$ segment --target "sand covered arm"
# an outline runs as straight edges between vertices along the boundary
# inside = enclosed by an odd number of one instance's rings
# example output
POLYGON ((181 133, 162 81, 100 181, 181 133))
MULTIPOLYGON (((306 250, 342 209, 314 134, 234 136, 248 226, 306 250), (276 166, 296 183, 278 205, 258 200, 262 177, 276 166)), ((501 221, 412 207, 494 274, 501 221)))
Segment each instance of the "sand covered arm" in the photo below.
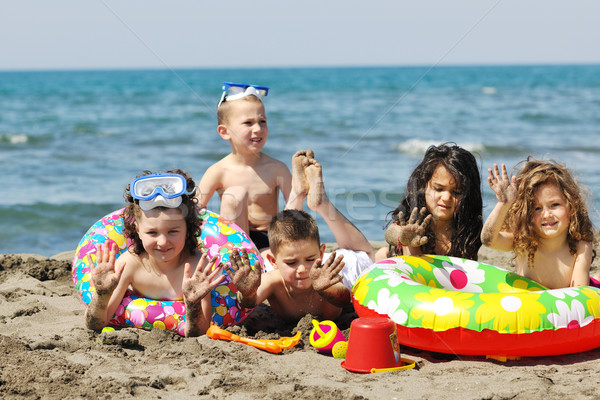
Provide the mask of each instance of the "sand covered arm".
POLYGON ((210 326, 212 309, 210 305, 210 292, 223 281, 225 277, 222 273, 222 263, 215 267, 216 256, 207 262, 208 255, 203 253, 192 275, 191 270, 191 265, 185 262, 184 269, 184 276, 182 284, 182 289, 186 311, 185 337, 203 335, 210 326))
POLYGON ((490 187, 495 193, 498 201, 483 225, 481 236, 481 240, 484 245, 493 249, 504 251, 509 251, 513 250, 513 241, 514 237, 511 232, 501 231, 502 227, 510 209, 516 198, 517 194, 517 190, 516 177, 509 178, 504 164, 502 164, 502 173, 498 170, 498 165, 494 163, 494 168, 488 170, 488 183, 490 187))
POLYGON ((95 290, 94 294, 85 312, 85 323, 88 328, 94 330, 100 330, 105 327, 112 318, 129 285, 129 279, 123 273, 126 263, 122 260, 116 261, 117 248, 112 242, 109 249, 101 244, 96 244, 96 259, 97 261, 96 265, 88 254, 88 260, 91 270, 91 278, 94 284, 95 290))
POLYGON ((399 212, 398 221, 390 225, 387 229, 384 236, 387 243, 395 247, 402 247, 402 253, 406 255, 419 255, 423 254, 421 246, 427 243, 428 239, 424 234, 426 229, 432 218, 431 214, 427 214, 427 207, 422 207, 420 211, 415 207, 412 211, 408 221, 404 221, 403 212, 399 212))
POLYGON ((340 273, 345 265, 343 261, 343 256, 336 257, 336 253, 334 251, 324 264, 321 264, 321 258, 317 259, 310 271, 310 277, 313 289, 322 297, 331 304, 337 307, 342 307, 351 302, 351 295, 349 290, 341 283, 343 278, 340 273))
POLYGON ((241 249, 241 255, 236 251, 231 251, 230 256, 231 261, 229 267, 225 270, 238 290, 237 298, 241 306, 247 308, 253 308, 258 304, 265 300, 265 290, 260 290, 263 297, 259 299, 258 294, 262 281, 262 274, 260 262, 258 260, 252 268, 246 249, 241 249))

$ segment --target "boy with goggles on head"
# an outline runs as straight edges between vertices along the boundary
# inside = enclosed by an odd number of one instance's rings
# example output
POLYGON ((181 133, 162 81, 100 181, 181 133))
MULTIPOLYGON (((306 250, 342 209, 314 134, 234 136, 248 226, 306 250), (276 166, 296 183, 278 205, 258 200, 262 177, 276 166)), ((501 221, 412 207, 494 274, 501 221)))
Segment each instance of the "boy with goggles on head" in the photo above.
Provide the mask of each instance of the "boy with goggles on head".
POLYGON ((274 269, 262 274, 258 264, 251 268, 247 253, 231 252, 231 265, 225 269, 238 289, 238 299, 243 307, 253 307, 267 299, 276 313, 287 319, 298 320, 308 313, 324 319, 335 319, 341 314, 343 306, 350 303, 352 286, 365 269, 373 263, 374 256, 372 247, 361 232, 340 213, 330 201, 325 193, 321 165, 314 159, 312 150, 296 152, 292 161, 293 181, 290 197, 298 201, 288 203, 288 208, 274 217, 269 228, 270 252, 265 256, 274 269), (305 199, 310 209, 321 215, 334 235, 339 249, 331 254, 324 253, 325 244, 321 244, 317 224, 313 216, 301 210, 305 199))
POLYGON ((246 232, 259 250, 263 250, 269 247, 267 232, 270 221, 278 211, 278 200, 280 190, 287 202, 291 187, 291 175, 286 165, 262 152, 268 136, 267 118, 262 98, 268 94, 268 87, 225 82, 223 86, 223 93, 217 109, 218 126, 217 131, 222 138, 230 143, 232 152, 207 169, 199 184, 199 189, 196 194, 200 208, 205 207, 216 190, 221 200, 220 215, 231 220, 246 232))
POLYGON ((88 255, 92 278, 96 291, 86 311, 85 317, 87 328, 100 330, 108 324, 129 288, 141 297, 160 300, 183 300, 186 307, 185 336, 197 336, 205 333, 209 326, 212 316, 210 293, 225 277, 222 273, 222 265, 214 266, 216 257, 210 260, 197 249, 197 239, 201 231, 201 222, 196 211, 195 182, 182 171, 174 170, 164 174, 152 174, 146 171, 127 186, 124 196, 128 204, 123 212, 124 234, 133 242, 128 250, 116 259, 117 248, 112 241, 110 249, 102 244, 97 244, 96 265, 88 255))

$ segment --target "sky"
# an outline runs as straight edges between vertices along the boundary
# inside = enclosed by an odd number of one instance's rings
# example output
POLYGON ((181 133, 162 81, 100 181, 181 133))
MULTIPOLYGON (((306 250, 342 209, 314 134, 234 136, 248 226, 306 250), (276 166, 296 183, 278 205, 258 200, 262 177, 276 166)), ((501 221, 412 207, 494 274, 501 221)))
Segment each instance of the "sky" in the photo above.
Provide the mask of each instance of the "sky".
POLYGON ((272 67, 289 66, 372 66, 600 63, 600 2, 596 0, 369 0, 303 0, 292 2, 281 0, 170 1, 144 0, 0 0, 0 70, 82 69, 272 67))

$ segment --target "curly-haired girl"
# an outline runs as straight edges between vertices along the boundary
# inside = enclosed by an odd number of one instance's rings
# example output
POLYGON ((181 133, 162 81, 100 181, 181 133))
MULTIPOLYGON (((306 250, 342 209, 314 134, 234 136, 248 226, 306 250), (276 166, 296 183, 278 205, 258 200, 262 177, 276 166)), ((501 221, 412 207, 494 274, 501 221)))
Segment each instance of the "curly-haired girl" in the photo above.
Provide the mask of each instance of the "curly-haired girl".
POLYGON ((552 160, 545 161, 535 160, 530 157, 525 162, 517 175, 509 179, 505 165, 501 166, 501 173, 496 163, 489 171, 488 182, 490 187, 496 194, 498 202, 485 222, 481 237, 483 244, 491 248, 503 251, 515 251, 515 269, 517 273, 540 283, 552 289, 573 286, 586 286, 590 283, 589 272, 591 263, 595 257, 593 229, 580 188, 568 169, 552 160))

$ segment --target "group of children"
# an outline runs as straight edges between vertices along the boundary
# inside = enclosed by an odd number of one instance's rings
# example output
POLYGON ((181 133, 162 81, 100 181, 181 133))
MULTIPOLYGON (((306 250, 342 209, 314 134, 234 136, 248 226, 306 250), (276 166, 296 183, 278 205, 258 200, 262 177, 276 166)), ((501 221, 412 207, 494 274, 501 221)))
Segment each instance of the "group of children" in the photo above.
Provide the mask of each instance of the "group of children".
POLYGON ((517 175, 509 178, 504 164, 489 169, 488 184, 499 200, 484 224, 480 174, 474 154, 454 144, 431 146, 410 177, 403 197, 397 208, 391 212, 384 236, 389 246, 375 253, 364 236, 331 202, 326 195, 321 167, 312 150, 298 151, 292 158, 292 174, 285 164, 261 152, 268 136, 267 118, 262 98, 269 92, 267 87, 226 83, 217 110, 219 136, 231 143, 232 152, 208 169, 197 186, 184 171, 174 170, 164 174, 144 173, 126 187, 125 234, 134 242, 129 250, 116 259, 117 249, 97 245, 97 265, 89 258, 96 292, 86 311, 86 325, 92 329, 101 329, 109 322, 128 287, 143 297, 184 301, 186 306, 186 336, 202 335, 209 326, 212 311, 209 293, 228 275, 238 290, 238 300, 243 307, 251 308, 266 300, 275 312, 288 319, 297 319, 309 313, 325 319, 336 319, 351 299, 350 290, 362 271, 375 261, 397 255, 440 254, 476 260, 481 245, 504 251, 514 251, 516 272, 551 288, 594 284, 597 280, 589 277, 590 264, 595 256, 592 224, 577 184, 567 168, 552 161, 527 160, 517 175), (203 209, 216 191, 221 199, 220 213, 246 232, 261 252, 267 272, 257 263, 251 266, 246 251, 232 251, 229 265, 216 265, 196 248, 201 226, 197 211, 203 209), (340 250, 326 255, 315 219, 303 210, 305 201, 310 210, 320 215, 334 235, 340 250), (279 212, 278 198, 281 192, 286 202, 284 210, 279 212))

